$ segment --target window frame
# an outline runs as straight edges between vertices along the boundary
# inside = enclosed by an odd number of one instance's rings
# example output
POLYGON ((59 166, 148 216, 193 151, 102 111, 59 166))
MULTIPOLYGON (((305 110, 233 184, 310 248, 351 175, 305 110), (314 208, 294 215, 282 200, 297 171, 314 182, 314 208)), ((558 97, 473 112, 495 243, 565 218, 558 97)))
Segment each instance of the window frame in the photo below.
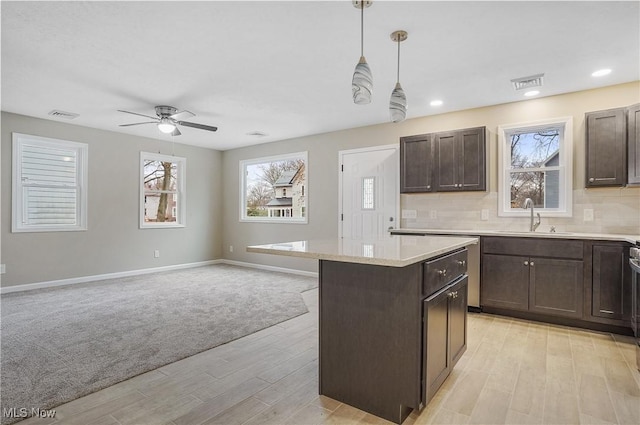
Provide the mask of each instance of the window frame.
POLYGON ((560 133, 559 148, 560 157, 558 169, 559 173, 559 208, 535 208, 535 212, 544 217, 572 217, 573 171, 573 116, 556 118, 502 125, 498 125, 498 217, 522 217, 529 216, 530 212, 521 208, 515 209, 511 208, 510 173, 514 170, 511 166, 511 149, 508 143, 512 134, 519 133, 534 132, 541 129, 558 128, 560 133))
POLYGON ((308 224, 308 212, 309 174, 308 151, 297 152, 257 158, 241 160, 239 162, 239 222, 295 224, 308 224), (305 174, 306 172, 304 195, 305 199, 304 212, 304 217, 297 218, 293 217, 255 217, 246 215, 247 193, 247 168, 248 166, 273 162, 290 160, 303 159, 305 164, 305 174))
POLYGON ((185 228, 186 226, 186 158, 175 156, 141 151, 140 154, 139 208, 139 229, 185 228), (144 164, 146 160, 169 162, 176 163, 176 191, 166 191, 169 193, 176 193, 177 197, 177 213, 175 222, 145 222, 145 196, 149 191, 145 190, 144 183, 144 164))
POLYGON ((31 232, 83 231, 88 230, 88 143, 83 143, 13 132, 12 137, 12 217, 11 221, 12 233, 31 232), (24 196, 24 188, 30 186, 22 184, 22 154, 24 145, 31 145, 43 148, 72 150, 76 151, 76 180, 75 184, 76 194, 76 224, 25 224, 20 218, 24 214, 26 200, 24 196))

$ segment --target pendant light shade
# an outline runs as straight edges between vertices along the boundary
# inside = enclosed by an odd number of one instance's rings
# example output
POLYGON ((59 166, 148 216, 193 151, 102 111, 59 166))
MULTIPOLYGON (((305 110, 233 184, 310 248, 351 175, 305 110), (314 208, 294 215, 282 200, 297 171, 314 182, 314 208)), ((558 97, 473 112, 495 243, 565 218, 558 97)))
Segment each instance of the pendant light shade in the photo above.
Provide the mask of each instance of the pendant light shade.
POLYGON ((400 31, 396 31, 391 34, 391 39, 398 44, 397 78, 397 81, 395 87, 392 92, 389 105, 390 117, 391 121, 395 123, 404 121, 406 117, 407 107, 407 99, 399 81, 400 57, 400 43, 405 40, 406 40, 408 35, 406 31, 400 31))
POLYGON ((360 60, 356 66, 353 76, 352 83, 352 94, 354 103, 359 105, 371 103, 373 88, 373 82, 370 68, 364 56, 361 56, 360 60))
POLYGON ((371 103, 373 90, 373 82, 371 70, 364 56, 363 50, 364 30, 364 8, 369 7, 373 1, 369 0, 353 0, 353 6, 361 10, 361 53, 359 61, 354 70, 352 81, 352 94, 354 103, 360 105, 371 103))
POLYGON ((397 82, 393 91, 391 95, 389 108, 390 112, 390 117, 391 121, 395 123, 399 122, 404 121, 406 117, 407 105, 407 101, 406 96, 399 82, 397 82))

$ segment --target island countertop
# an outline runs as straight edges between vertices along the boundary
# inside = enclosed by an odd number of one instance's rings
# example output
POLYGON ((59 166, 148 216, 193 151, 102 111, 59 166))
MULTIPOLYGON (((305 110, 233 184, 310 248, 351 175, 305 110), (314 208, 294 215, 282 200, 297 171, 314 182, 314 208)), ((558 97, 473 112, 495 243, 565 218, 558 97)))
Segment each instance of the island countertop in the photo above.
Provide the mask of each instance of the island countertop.
POLYGON ((464 247, 478 243, 478 238, 470 237, 426 236, 390 235, 381 239, 371 240, 340 238, 321 240, 308 240, 249 246, 246 248, 247 252, 259 253, 344 262, 398 267, 402 267, 433 258, 464 247))

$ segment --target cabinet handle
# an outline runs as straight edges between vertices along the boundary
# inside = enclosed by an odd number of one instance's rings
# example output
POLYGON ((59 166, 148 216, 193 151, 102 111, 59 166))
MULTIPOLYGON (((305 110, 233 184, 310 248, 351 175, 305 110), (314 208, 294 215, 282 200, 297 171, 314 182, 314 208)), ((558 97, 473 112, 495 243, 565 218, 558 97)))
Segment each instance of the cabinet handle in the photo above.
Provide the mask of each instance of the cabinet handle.
POLYGON ((427 189, 431 189, 431 185, 427 185, 427 189))
POLYGON ((534 267, 532 266, 534 266, 534 262, 532 260, 530 263, 530 266, 534 267))
POLYGON ((445 277, 447 273, 447 270, 445 269, 441 270, 438 270, 438 274, 443 277, 445 277))
POLYGON ((529 265, 529 262, 528 261, 524 261, 524 265, 527 266, 529 265))
POLYGON ((613 311, 605 310, 600 310, 601 313, 611 314, 615 314, 614 313, 613 311))
POLYGON ((592 177, 593 178, 589 178, 589 182, 591 182, 591 183, 595 181, 596 180, 592 177))
POLYGON ((457 261, 458 265, 463 266, 467 265, 466 264, 466 261, 464 260, 459 260, 457 261))
POLYGON ((450 298, 454 298, 454 292, 451 292, 447 293, 447 296, 450 298))

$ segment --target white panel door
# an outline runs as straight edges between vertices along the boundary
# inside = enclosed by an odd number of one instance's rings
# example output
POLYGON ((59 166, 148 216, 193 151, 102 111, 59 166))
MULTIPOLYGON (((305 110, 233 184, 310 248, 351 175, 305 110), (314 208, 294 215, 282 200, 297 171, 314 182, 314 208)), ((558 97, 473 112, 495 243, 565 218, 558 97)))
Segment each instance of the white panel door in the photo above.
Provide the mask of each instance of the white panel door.
POLYGON ((342 218, 341 222, 342 228, 341 235, 346 238, 367 239, 378 239, 388 235, 388 229, 396 227, 397 216, 399 197, 398 199, 399 157, 397 147, 384 147, 367 150, 345 151, 341 152, 342 168, 342 218))

